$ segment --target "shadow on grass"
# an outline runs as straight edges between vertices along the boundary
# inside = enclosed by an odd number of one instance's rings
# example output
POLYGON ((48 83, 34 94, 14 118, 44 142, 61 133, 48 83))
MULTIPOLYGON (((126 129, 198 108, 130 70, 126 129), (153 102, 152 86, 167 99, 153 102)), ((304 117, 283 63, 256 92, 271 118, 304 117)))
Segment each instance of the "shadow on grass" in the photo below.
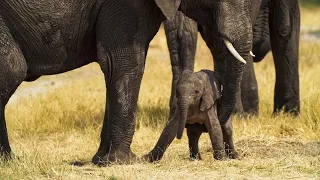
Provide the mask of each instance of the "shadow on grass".
POLYGON ((80 167, 87 165, 89 165, 93 163, 91 161, 83 160, 81 161, 76 161, 70 162, 70 165, 80 167))

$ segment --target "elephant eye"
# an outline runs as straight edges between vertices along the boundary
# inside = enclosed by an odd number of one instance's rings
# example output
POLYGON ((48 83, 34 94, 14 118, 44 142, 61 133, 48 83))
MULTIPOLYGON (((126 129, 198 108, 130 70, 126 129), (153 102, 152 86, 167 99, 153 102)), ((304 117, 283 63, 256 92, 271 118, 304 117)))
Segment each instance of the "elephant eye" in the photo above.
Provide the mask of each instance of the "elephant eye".
POLYGON ((198 94, 199 92, 199 90, 195 90, 195 93, 198 94))

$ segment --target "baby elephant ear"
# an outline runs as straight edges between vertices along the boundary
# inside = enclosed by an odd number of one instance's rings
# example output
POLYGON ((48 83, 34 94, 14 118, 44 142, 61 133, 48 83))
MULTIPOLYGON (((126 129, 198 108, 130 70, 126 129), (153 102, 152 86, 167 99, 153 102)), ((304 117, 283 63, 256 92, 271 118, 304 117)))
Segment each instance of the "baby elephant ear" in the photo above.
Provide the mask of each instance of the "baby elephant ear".
POLYGON ((213 93, 211 85, 209 78, 207 74, 203 73, 205 77, 204 78, 204 91, 201 97, 200 110, 202 111, 209 110, 214 104, 213 93))
POLYGON ((181 1, 182 0, 155 0, 155 2, 157 5, 161 10, 165 17, 169 20, 173 20, 177 11, 178 7, 179 8, 181 1))
POLYGON ((212 75, 211 73, 209 79, 210 79, 213 92, 213 100, 215 101, 219 99, 222 95, 222 83, 221 78, 218 72, 212 72, 212 75))
POLYGON ((185 69, 182 73, 181 76, 191 73, 193 73, 193 71, 189 69, 185 69))

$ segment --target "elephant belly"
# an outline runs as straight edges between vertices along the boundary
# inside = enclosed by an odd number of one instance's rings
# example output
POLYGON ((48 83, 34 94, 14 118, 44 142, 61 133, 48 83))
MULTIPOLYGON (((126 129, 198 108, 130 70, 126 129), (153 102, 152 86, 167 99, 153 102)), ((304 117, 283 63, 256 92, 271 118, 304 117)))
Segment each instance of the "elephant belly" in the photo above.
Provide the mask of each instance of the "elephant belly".
POLYGON ((205 113, 199 110, 193 110, 193 108, 189 108, 188 113, 187 121, 186 123, 191 124, 200 123, 198 124, 203 124, 209 119, 205 118, 208 116, 205 113))
POLYGON ((194 131, 200 132, 204 132, 204 133, 208 132, 208 131, 205 125, 203 124, 196 123, 194 124, 189 124, 187 123, 185 127, 186 128, 189 130, 194 131))
POLYGON ((21 0, 17 1, 11 0, 0 1, 1 15, 5 20, 7 26, 10 30, 14 39, 19 45, 28 64, 28 73, 35 75, 46 75, 59 73, 74 69, 94 61, 96 57, 96 49, 94 27, 95 20, 98 10, 95 11, 95 0, 89 1, 81 0, 76 3, 66 0, 53 0, 49 1, 27 0, 21 0))

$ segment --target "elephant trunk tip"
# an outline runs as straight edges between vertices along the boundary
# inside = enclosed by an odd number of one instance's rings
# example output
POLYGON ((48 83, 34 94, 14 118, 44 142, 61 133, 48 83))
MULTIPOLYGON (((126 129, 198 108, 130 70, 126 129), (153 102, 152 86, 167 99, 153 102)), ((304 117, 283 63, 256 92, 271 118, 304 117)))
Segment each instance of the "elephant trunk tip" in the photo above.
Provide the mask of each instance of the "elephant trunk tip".
POLYGON ((185 111, 183 111, 180 119, 179 126, 177 134, 177 139, 181 139, 183 135, 183 132, 185 127, 187 116, 187 112, 185 111))

